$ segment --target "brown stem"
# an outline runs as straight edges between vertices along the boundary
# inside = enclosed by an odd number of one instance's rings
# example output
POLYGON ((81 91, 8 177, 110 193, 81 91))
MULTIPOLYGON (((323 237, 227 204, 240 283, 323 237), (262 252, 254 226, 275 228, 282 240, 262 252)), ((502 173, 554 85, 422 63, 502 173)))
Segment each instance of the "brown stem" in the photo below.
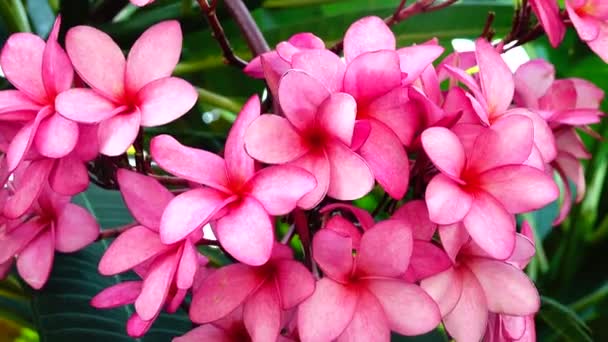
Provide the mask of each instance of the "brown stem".
POLYGON ((133 223, 118 227, 104 230, 100 233, 96 241, 100 241, 101 240, 110 238, 114 238, 118 236, 125 231, 138 225, 140 225, 139 224, 135 222, 133 223))
POLYGON ((196 245, 199 246, 203 245, 206 246, 219 246, 219 242, 215 240, 205 239, 207 238, 202 238, 196 242, 196 245))
POLYGON ((224 3, 228 10, 240 29, 253 55, 256 56, 266 52, 270 51, 268 44, 258 26, 251 15, 251 14, 242 0, 225 0, 224 3))
POLYGON ((222 26, 217 16, 216 10, 217 0, 212 0, 209 2, 206 0, 197 0, 203 14, 206 18, 212 30, 212 35, 219 44, 226 62, 229 64, 242 69, 247 65, 247 62, 242 59, 235 54, 226 36, 222 26))
POLYGON ((143 129, 144 128, 140 127, 138 134, 133 144, 135 151, 135 157, 136 171, 140 173, 145 174, 146 173, 145 166, 143 141, 144 141, 143 129))
POLYGON ((492 30, 492 25, 494 21, 496 15, 495 12, 489 12, 485 23, 484 28, 480 37, 484 38, 489 41, 491 41, 495 33, 493 29, 492 30))

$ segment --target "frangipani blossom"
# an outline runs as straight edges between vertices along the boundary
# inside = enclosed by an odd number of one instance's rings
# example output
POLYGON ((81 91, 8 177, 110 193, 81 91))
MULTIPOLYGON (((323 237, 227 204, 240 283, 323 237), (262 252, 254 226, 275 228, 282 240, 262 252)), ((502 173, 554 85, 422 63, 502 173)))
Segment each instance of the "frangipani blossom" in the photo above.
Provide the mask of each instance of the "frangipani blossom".
POLYGON ((47 158, 32 153, 30 161, 22 162, 14 172, 15 179, 26 179, 27 181, 12 184, 12 192, 3 209, 3 214, 9 218, 17 218, 21 216, 32 207, 45 186, 49 184, 52 190, 61 195, 72 196, 87 189, 89 182, 89 177, 86 163, 97 155, 97 148, 95 141, 96 127, 81 125, 78 131, 78 142, 74 149, 66 156, 59 158, 47 158))
POLYGON ((193 107, 198 97, 196 90, 185 80, 170 76, 178 61, 181 52, 182 34, 178 21, 165 21, 152 26, 143 33, 134 44, 126 60, 118 45, 105 33, 94 28, 86 26, 78 26, 69 30, 66 39, 66 50, 77 73, 92 89, 77 88, 67 91, 59 95, 56 102, 58 112, 65 117, 81 123, 99 123, 98 134, 100 152, 105 155, 114 156, 124 153, 136 138, 141 126, 150 127, 163 125, 179 118, 193 107))
POLYGON ((357 237, 357 227, 336 215, 327 223, 327 227, 316 233, 313 240, 313 257, 323 272, 325 277, 318 281, 313 295, 298 307, 298 325, 299 337, 303 342, 314 341, 390 341, 390 329, 404 335, 416 335, 425 333, 435 328, 440 320, 439 310, 431 298, 417 286, 406 282, 400 278, 408 267, 412 249, 412 235, 409 225, 398 220, 388 220, 380 222, 357 237), (355 248, 355 238, 360 239, 359 247, 355 248))
MULTIPOLYGON (((480 249, 474 242, 470 241, 460 251, 454 263, 454 267, 436 275, 422 280, 421 285, 437 303, 440 309, 447 332, 458 341, 480 341, 485 333, 489 315, 492 313, 501 315, 522 316, 532 315, 537 312, 540 306, 540 298, 534 285, 518 267, 512 265, 509 260, 503 261, 496 260, 480 249)), ((530 240, 518 234, 513 254, 510 258, 518 260, 531 257, 534 253, 534 246, 530 240)))
POLYGON ((479 82, 462 70, 444 64, 444 68, 468 87, 472 95, 468 95, 475 112, 482 124, 489 126, 494 125, 502 119, 514 115, 522 115, 528 117, 533 123, 534 147, 530 154, 540 154, 544 163, 549 163, 556 157, 555 139, 550 128, 545 120, 536 113, 525 108, 510 108, 515 92, 515 83, 513 74, 505 62, 491 44, 483 39, 477 39, 475 54, 479 71, 478 76, 479 82))
POLYGON ((258 98, 254 96, 247 102, 238 116, 228 136, 223 159, 216 155, 206 151, 190 148, 182 145, 170 136, 163 135, 155 137, 151 143, 151 153, 155 161, 165 170, 192 182, 205 185, 181 194, 171 201, 162 216, 160 224, 160 238, 165 243, 175 243, 210 221, 221 245, 233 256, 241 262, 255 266, 264 264, 270 257, 274 241, 273 222, 270 215, 284 215, 293 210, 300 199, 316 187, 316 181, 312 174, 299 167, 288 165, 269 167, 257 171, 255 161, 244 151, 245 129, 260 116, 260 103, 258 98))
POLYGON ((123 197, 129 209, 140 225, 128 229, 115 239, 105 253, 99 263, 99 272, 105 276, 115 275, 130 270, 135 270, 143 280, 120 283, 106 289, 93 298, 91 304, 97 308, 112 308, 135 303, 135 312, 127 324, 127 331, 131 337, 140 337, 146 333, 163 308, 170 312, 175 312, 183 301, 188 291, 193 285, 197 270, 206 263, 206 259, 197 252, 195 244, 202 236, 202 232, 196 232, 174 244, 168 245, 162 243, 158 233, 162 212, 174 197, 169 191, 152 178, 122 169, 118 173, 118 179, 123 197))
MULTIPOLYGON (((578 159, 590 159, 591 155, 578 135, 575 128, 580 128, 589 133, 593 133, 588 125, 598 123, 604 114, 600 109, 600 104, 604 97, 604 92, 596 86, 585 80, 574 78, 555 80, 555 71, 552 65, 542 60, 533 60, 519 67, 515 74, 516 100, 520 105, 524 105, 540 114, 549 124, 553 130, 557 146, 557 155, 551 166, 555 169, 565 185, 572 181, 576 186, 576 202, 580 202, 583 198, 586 188, 583 165, 578 159)), ((570 186, 564 186, 563 200, 558 217, 554 221, 554 225, 560 224, 567 216, 572 205, 572 196, 570 186)))
MULTIPOLYGON (((46 185, 26 218, 22 218, 10 221, 0 227, 0 265, 10 261, 13 257, 17 258, 16 265, 20 275, 33 289, 41 289, 46 283, 52 268, 55 251, 66 253, 78 251, 96 240, 99 234, 99 226, 92 215, 82 207, 70 203, 70 197, 60 195, 54 192, 46 185)), ((28 181, 16 178, 17 187, 28 181)))
POLYGON ((566 8, 570 19, 580 38, 601 58, 608 63, 608 3, 602 0, 566 0, 566 8))
POLYGON ((530 4, 539 21, 546 33, 552 46, 556 49, 564 38, 566 31, 566 27, 561 18, 559 6, 557 0, 530 0, 530 4))
MULTIPOLYGON (((194 329, 182 336, 173 339, 173 342, 199 342, 203 341, 224 342, 251 342, 259 340, 254 338, 248 331, 244 321, 243 306, 240 306, 224 317, 209 324, 202 325, 194 329)), ((295 341, 280 335, 275 339, 262 340, 272 342, 293 342, 295 341)))
POLYGON ((317 183, 315 189, 302 198, 298 203, 300 207, 308 209, 317 205, 326 195, 341 200, 353 200, 365 196, 374 186, 374 176, 364 159, 351 149, 355 131, 356 103, 350 95, 343 93, 330 93, 324 85, 310 75, 302 71, 293 70, 286 73, 281 79, 278 90, 281 106, 286 118, 275 115, 263 115, 252 122, 245 133, 245 147, 249 155, 263 163, 293 165, 306 169, 315 176, 317 183))
MULTIPOLYGON (((500 314, 490 313, 488 317, 488 325, 484 338, 484 342, 509 342, 513 341, 524 342, 532 342, 536 341, 536 332, 535 328, 534 315, 518 316, 512 316, 504 314, 500 314)), ((531 228, 527 221, 523 221, 520 240, 522 239, 520 246, 526 246, 518 251, 510 258, 506 261, 523 270, 531 260, 535 252, 534 248, 530 248, 529 240, 534 247, 534 236, 531 228)))
POLYGON ((303 264, 293 259, 292 252, 289 247, 276 243, 273 249, 273 253, 268 263, 258 267, 254 267, 242 264, 234 264, 223 267, 215 271, 201 282, 192 300, 190 315, 193 322, 200 323, 212 323, 224 318, 242 306, 243 310, 243 323, 246 330, 245 334, 250 336, 250 341, 256 342, 275 341, 279 336, 285 311, 294 308, 313 293, 315 285, 313 277, 303 264))
POLYGON ((551 177, 536 168, 523 165, 530 153, 533 143, 533 127, 531 121, 524 116, 512 115, 501 120, 489 128, 480 128, 484 130, 471 142, 462 141, 454 132, 442 127, 429 128, 422 135, 422 144, 425 152, 440 172, 430 182, 427 187, 425 197, 431 220, 443 226, 461 222, 476 243, 489 254, 498 259, 505 259, 512 253, 515 241, 515 222, 513 214, 536 210, 555 200, 559 194, 559 190, 551 177))
POLYGON ((70 88, 73 80, 73 69, 68 57, 57 41, 61 20, 58 16, 46 43, 41 38, 30 33, 18 33, 11 35, 4 45, 0 58, 0 64, 7 80, 18 89, 0 91, 0 121, 23 123, 5 149, 8 172, 15 170, 22 160, 33 153, 50 158, 60 158, 66 156, 75 148, 79 134, 78 124, 57 114, 55 106, 55 99, 58 94, 70 88))

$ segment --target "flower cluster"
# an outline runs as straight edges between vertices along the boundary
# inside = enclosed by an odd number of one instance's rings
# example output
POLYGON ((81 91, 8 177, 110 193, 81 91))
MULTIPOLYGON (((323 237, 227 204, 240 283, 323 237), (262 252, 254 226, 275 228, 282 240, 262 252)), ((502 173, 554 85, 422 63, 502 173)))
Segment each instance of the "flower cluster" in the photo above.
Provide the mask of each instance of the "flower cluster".
POLYGON ((548 36, 552 46, 556 47, 560 44, 564 37, 566 32, 566 27, 561 17, 568 18, 576 30, 580 39, 586 43, 592 50, 606 62, 608 62, 608 46, 605 42, 608 37, 608 4, 602 0, 565 0, 566 11, 560 12, 558 0, 530 0, 530 3, 541 24, 548 36))
MULTIPOLYGON (((323 40, 309 33, 298 34, 250 62, 244 72, 266 81, 277 106, 275 113, 262 113, 259 97, 251 96, 231 127, 222 156, 182 144, 169 135, 158 135, 150 141, 150 154, 155 164, 171 175, 188 181, 188 188, 173 193, 152 176, 120 168, 115 176, 126 204, 136 221, 114 240, 99 263, 99 273, 109 276, 132 270, 142 279, 124 282, 105 289, 91 300, 95 308, 110 308, 134 304, 135 311, 127 323, 127 333, 134 337, 144 336, 163 309, 173 314, 192 293, 189 316, 199 327, 174 341, 390 341, 391 331, 408 336, 424 334, 442 324, 457 341, 510 341, 535 339, 534 315, 540 307, 539 293, 522 270, 534 255, 534 235, 525 221, 518 229, 515 215, 539 209, 561 197, 552 173, 557 173, 565 191, 557 224, 565 218, 573 202, 569 182, 576 184, 576 201, 581 199, 586 188, 580 159, 591 158, 575 129, 594 134, 587 125, 600 122, 603 91, 581 79, 556 80, 553 66, 536 59, 511 72, 501 57, 500 49, 480 38, 473 53, 454 53, 434 64, 445 50, 435 40, 399 49, 390 28, 379 17, 366 17, 352 24, 343 38, 344 58, 326 48, 323 40), (204 244, 216 245, 234 261, 216 268, 197 249, 204 244), (350 202, 370 195, 375 187, 386 195, 373 215, 350 202), (278 222, 291 227, 279 237, 278 222), (290 242, 301 247, 295 257, 290 242)), ((100 230, 92 216, 69 200, 88 186, 87 162, 99 155, 114 156, 124 154, 144 128, 166 124, 187 113, 197 101, 197 92, 187 81, 170 76, 182 51, 180 24, 169 20, 150 27, 135 43, 126 57, 108 35, 92 27, 78 26, 67 31, 65 52, 57 41, 59 18, 47 42, 30 34, 11 35, 0 56, 1 67, 15 89, 0 92, 1 173, 3 182, 0 239, 0 276, 7 271, 16 257, 19 274, 34 288, 41 288, 49 277, 54 251, 73 252, 97 240, 100 230)), ((582 18, 573 24, 598 27, 595 38, 584 39, 592 46, 602 32, 602 4, 592 1, 568 1, 568 10, 582 18)), ((551 25, 553 2, 534 1, 533 5, 544 25, 551 25)))

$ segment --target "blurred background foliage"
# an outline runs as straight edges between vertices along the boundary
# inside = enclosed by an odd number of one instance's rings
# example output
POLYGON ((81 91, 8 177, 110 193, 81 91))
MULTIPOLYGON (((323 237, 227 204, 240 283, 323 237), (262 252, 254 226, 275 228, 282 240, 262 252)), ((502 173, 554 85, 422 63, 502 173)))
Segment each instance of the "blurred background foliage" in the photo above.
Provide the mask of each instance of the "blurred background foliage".
MULTIPOLYGON (((133 7, 125 0, 0 0, 0 42, 4 42, 12 32, 27 31, 46 37, 58 12, 63 16, 63 34, 70 27, 81 24, 93 25, 107 32, 126 50, 147 27, 161 20, 178 19, 184 32, 183 56, 175 72, 199 87, 199 104, 187 115, 171 125, 146 130, 146 138, 162 133, 170 133, 184 143, 214 151, 220 151, 227 131, 242 103, 251 95, 264 93, 264 82, 251 79, 235 68, 224 64, 222 54, 194 0, 157 0, 153 5, 140 9, 133 7)), ((605 256, 608 248, 608 209, 606 176, 608 160, 608 144, 582 135, 594 158, 586 164, 588 191, 582 203, 574 207, 568 220, 554 229, 550 225, 558 210, 555 203, 540 211, 523 215, 534 226, 537 236, 537 255, 527 270, 543 296, 542 310, 537 317, 538 337, 539 341, 608 341, 608 264, 605 256)), ((88 302, 99 290, 123 280, 123 276, 101 277, 96 271, 98 261, 109 243, 103 240, 74 255, 57 255, 50 281, 42 292, 35 292, 23 286, 13 275, 0 283, 0 342, 69 341, 131 341, 124 333, 125 322, 133 312, 131 307, 100 311, 91 308, 88 302)), ((246 3, 271 47, 297 32, 312 32, 331 44, 339 39, 354 20, 367 15, 388 16, 400 1, 395 0, 249 0, 246 3)), ((451 41, 457 38, 476 38, 482 32, 489 11, 497 14, 493 24, 497 39, 509 31, 515 0, 463 0, 445 10, 416 16, 392 27, 401 46, 437 38, 449 54, 452 48, 451 41)), ((559 77, 583 77, 608 92, 608 67, 570 32, 559 49, 551 49, 546 39, 542 38, 523 47, 531 58, 544 58, 555 64, 559 77)), ((99 219, 103 228, 115 227, 132 221, 118 193, 91 186, 88 191, 76 197, 75 201, 87 208, 99 219)), ((163 315, 142 341, 165 341, 190 329, 191 324, 183 310, 174 315, 163 315)), ((237 55, 248 60, 251 55, 237 27, 219 1, 218 15, 237 55)), ((395 340, 447 341, 440 327, 432 333, 416 338, 395 337, 395 340)), ((363 207, 374 208, 378 202, 377 194, 373 193, 357 203, 363 207)), ((205 250, 213 263, 220 264, 226 260, 212 250, 205 250)), ((608 121, 594 127, 604 137, 608 137, 608 121)), ((7 81, 0 77, 0 87, 7 88, 7 81)), ((608 110, 608 100, 603 109, 608 110)))

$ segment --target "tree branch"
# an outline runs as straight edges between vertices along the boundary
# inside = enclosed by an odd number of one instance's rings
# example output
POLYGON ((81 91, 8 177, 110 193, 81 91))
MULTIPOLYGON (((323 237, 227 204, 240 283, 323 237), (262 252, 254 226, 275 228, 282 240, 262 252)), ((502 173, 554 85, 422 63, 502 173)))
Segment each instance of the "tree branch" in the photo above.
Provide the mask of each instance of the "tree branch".
POLYGON ((114 238, 118 236, 122 233, 129 229, 139 225, 139 224, 135 222, 133 223, 122 226, 105 230, 102 231, 99 235, 96 241, 100 241, 101 240, 110 238, 114 238))
POLYGON ((235 54, 226 36, 222 26, 217 16, 216 10, 217 0, 197 0, 203 14, 206 18, 212 30, 212 34, 220 46, 224 57, 227 63, 236 67, 242 70, 248 63, 235 54))
POLYGON ((270 49, 265 39, 258 26, 255 22, 249 11, 242 0, 225 0, 224 2, 228 10, 240 29, 250 49, 254 56, 270 51, 270 49))

